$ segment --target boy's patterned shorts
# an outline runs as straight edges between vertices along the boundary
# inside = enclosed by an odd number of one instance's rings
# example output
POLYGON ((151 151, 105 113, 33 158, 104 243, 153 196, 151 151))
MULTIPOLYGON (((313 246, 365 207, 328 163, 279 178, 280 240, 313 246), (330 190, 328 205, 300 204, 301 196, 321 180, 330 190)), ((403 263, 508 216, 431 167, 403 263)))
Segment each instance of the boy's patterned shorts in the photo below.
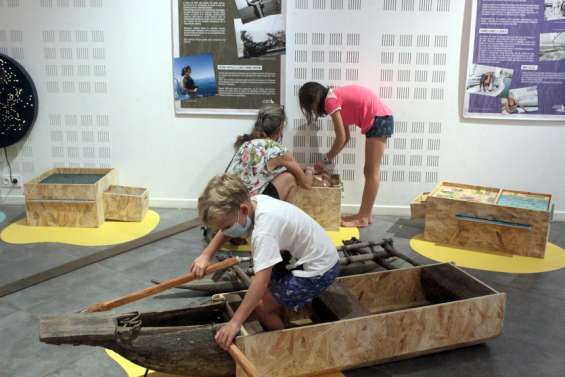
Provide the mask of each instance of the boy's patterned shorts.
POLYGON ((271 292, 278 302, 287 308, 296 311, 301 309, 319 295, 334 282, 338 275, 340 270, 340 263, 338 262, 335 266, 320 276, 307 278, 294 276, 292 273, 281 275, 273 274, 271 281, 271 292))

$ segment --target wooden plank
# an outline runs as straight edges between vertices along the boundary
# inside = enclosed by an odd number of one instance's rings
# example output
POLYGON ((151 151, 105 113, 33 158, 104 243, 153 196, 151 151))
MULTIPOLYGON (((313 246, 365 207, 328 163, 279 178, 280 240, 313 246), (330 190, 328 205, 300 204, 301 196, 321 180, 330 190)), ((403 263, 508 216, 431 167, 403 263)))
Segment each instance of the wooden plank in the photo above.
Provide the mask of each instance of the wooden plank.
POLYGON ((86 338, 94 342, 101 342, 114 340, 116 333, 116 313, 96 313, 94 314, 73 314, 62 316, 50 316, 41 318, 39 334, 40 334, 40 341, 45 343, 66 344, 77 342, 86 338))
MULTIPOLYGON (((189 282, 196 279, 196 276, 194 272, 188 272, 174 278, 164 281, 157 285, 150 286, 146 288, 109 300, 100 302, 90 305, 83 311, 88 312, 97 312, 106 311, 146 298, 182 284, 189 282)), ((205 269, 204 274, 207 275, 230 267, 240 263, 244 258, 236 257, 231 257, 219 262, 208 265, 205 269)))
POLYGON ((24 184, 26 200, 73 200, 92 201, 97 200, 97 190, 95 185, 76 184, 72 185, 54 184, 43 184, 40 183, 36 184, 24 184))
POLYGON ((467 201, 481 203, 488 203, 495 204, 497 196, 499 193, 500 189, 491 187, 446 182, 442 182, 442 184, 435 189, 432 196, 436 198, 442 198, 448 200, 452 200, 467 201))
MULTIPOLYGON (((205 292, 212 294, 229 292, 238 291, 245 289, 242 283, 238 280, 226 280, 214 281, 210 279, 200 279, 202 280, 194 281, 188 284, 175 287, 178 289, 184 289, 205 292)), ((161 282, 157 280, 150 280, 154 284, 158 284, 161 282)))
POLYGON ((421 277, 422 281, 422 285, 426 296, 431 302, 438 303, 471 298, 498 293, 491 288, 472 278, 455 267, 449 264, 440 264, 422 269, 421 277))
POLYGON ((119 322, 123 325, 123 320, 133 320, 142 324, 143 330, 152 329, 152 333, 163 333, 184 326, 200 326, 225 320, 224 303, 213 303, 167 311, 139 313, 135 312, 119 314, 110 312, 92 313, 76 313, 54 316, 40 316, 40 328, 39 335, 40 341, 51 344, 89 344, 93 341, 114 340, 116 336, 116 328, 119 322))
POLYGON ((361 304, 357 298, 345 287, 337 282, 326 289, 320 296, 313 300, 312 305, 317 317, 326 321, 332 321, 360 317, 372 314, 371 313, 368 308, 361 304))
POLYGON ((340 284, 348 289, 360 303, 374 313, 386 311, 396 307, 409 307, 415 303, 421 303, 427 300, 421 284, 421 268, 407 268, 396 270, 375 272, 362 275, 341 277, 337 279, 340 284))
POLYGON ((232 269, 236 274, 238 279, 246 289, 247 288, 251 285, 251 278, 238 266, 233 266, 232 269))
POLYGON ((102 201, 102 196, 105 191, 111 186, 114 185, 118 185, 118 174, 117 170, 112 168, 106 174, 103 178, 96 183, 96 190, 97 190, 96 194, 98 199, 102 201))
MULTIPOLYGON (((278 331, 237 338, 237 344, 251 361, 257 365, 259 375, 274 377, 303 376, 326 373, 380 363, 394 359, 401 359, 482 342, 501 334, 505 307, 505 294, 494 294, 488 296, 442 304, 434 305, 316 325, 278 331)), ((238 369, 235 376, 243 376, 238 369)))
POLYGON ((54 168, 25 184, 24 185, 24 195, 27 200, 77 200, 92 201, 100 199, 103 192, 111 185, 116 185, 118 182, 117 170, 108 168, 104 169, 92 168, 54 168), (40 182, 51 174, 105 174, 102 178, 94 184, 43 184, 40 182))
POLYGON ((173 235, 182 232, 195 228, 201 225, 200 219, 194 217, 194 219, 151 233, 141 238, 113 246, 107 249, 96 252, 92 254, 30 276, 15 281, 4 285, 0 287, 0 297, 10 294, 34 285, 68 273, 89 265, 124 253, 173 235))
POLYGON ((104 211, 101 201, 85 201, 63 200, 25 200, 27 224, 31 226, 48 226, 71 227, 80 227, 95 228, 100 226, 104 220, 104 211))
POLYGON ((429 196, 429 192, 425 192, 421 194, 420 194, 410 203, 411 215, 411 219, 425 219, 426 203, 427 197, 429 196))

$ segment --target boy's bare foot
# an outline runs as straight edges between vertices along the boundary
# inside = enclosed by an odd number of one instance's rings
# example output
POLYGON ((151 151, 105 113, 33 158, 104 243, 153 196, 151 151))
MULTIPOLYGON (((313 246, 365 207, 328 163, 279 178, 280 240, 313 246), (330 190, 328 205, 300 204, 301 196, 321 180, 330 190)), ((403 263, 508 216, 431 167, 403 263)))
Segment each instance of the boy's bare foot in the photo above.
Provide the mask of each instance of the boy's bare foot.
POLYGON ((341 226, 346 227, 356 227, 361 228, 369 226, 370 223, 368 218, 354 217, 347 219, 342 219, 341 224, 341 226))

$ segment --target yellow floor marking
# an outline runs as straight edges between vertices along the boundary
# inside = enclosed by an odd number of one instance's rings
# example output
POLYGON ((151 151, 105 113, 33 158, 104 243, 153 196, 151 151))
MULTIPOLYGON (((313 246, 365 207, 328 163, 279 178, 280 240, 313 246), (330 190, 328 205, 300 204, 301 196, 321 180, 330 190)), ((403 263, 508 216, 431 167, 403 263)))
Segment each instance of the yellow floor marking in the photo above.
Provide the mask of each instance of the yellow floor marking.
POLYGON ((4 242, 14 244, 24 244, 46 242, 60 243, 84 246, 96 246, 117 244, 133 240, 141 237, 151 232, 159 223, 160 217, 156 211, 148 210, 143 221, 139 222, 128 222, 106 221, 98 228, 45 227, 33 226, 28 226, 25 218, 11 224, 2 230, 0 237, 4 242))
MULTIPOLYGON (((143 377, 145 372, 145 368, 139 366, 124 358, 118 354, 110 350, 106 349, 107 355, 122 367, 127 374, 128 377, 143 377)), ((152 371, 148 372, 148 376, 155 377, 180 377, 180 376, 163 373, 152 371)), ((339 372, 328 374, 316 376, 319 377, 345 377, 343 373, 339 372)))
POLYGON ((410 247, 416 252, 428 258, 438 262, 453 262, 458 266, 463 267, 496 272, 517 273, 537 273, 557 270, 565 267, 565 249, 551 243, 547 244, 545 258, 542 259, 538 258, 510 255, 499 253, 491 253, 478 250, 458 248, 437 244, 433 242, 425 241, 421 233, 410 240, 410 247))
MULTIPOLYGON (((106 349, 107 355, 117 363, 126 373, 128 377, 143 377, 145 373, 145 368, 137 365, 126 359, 120 355, 110 350, 106 349)), ((177 375, 173 375, 154 371, 150 371, 147 376, 156 377, 177 377, 177 375)))

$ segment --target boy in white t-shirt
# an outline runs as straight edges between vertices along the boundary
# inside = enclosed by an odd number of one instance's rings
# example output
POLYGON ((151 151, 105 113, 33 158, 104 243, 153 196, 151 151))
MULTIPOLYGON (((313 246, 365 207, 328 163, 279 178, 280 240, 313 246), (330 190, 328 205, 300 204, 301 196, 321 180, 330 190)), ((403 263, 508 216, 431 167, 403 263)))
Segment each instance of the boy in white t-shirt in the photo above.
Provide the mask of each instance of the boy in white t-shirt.
POLYGON ((268 329, 272 330, 285 328, 280 316, 283 306, 292 310, 298 310, 318 296, 334 282, 339 272, 339 258, 336 248, 321 226, 300 209, 288 203, 263 195, 251 197, 243 182, 235 176, 226 174, 212 178, 198 201, 199 215, 205 225, 217 227, 221 229, 191 266, 191 270, 199 277, 203 277, 205 269, 212 261, 215 253, 225 241, 232 237, 245 237, 250 235, 255 275, 241 304, 230 321, 217 332, 215 339, 222 348, 227 349, 240 330, 241 326, 254 310, 261 323, 268 329), (287 274, 273 274, 273 265, 283 261, 281 250, 288 250, 297 268, 287 274))

